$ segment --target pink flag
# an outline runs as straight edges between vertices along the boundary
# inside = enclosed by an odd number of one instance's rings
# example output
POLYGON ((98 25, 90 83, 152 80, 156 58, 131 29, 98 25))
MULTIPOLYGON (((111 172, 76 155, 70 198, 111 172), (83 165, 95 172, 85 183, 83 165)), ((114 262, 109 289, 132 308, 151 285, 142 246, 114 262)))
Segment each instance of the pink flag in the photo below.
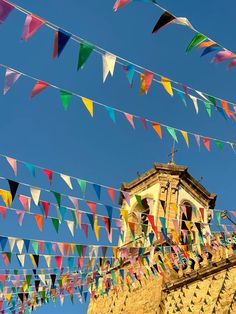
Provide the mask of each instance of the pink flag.
POLYGON ((3 94, 5 95, 10 89, 19 78, 21 75, 22 74, 18 72, 10 69, 8 68, 7 67, 5 74, 4 89, 3 94))
POLYGON ((187 213, 186 206, 185 205, 181 205, 181 208, 186 218, 187 218, 187 213))
POLYGON ((126 118, 134 129, 135 129, 135 127, 133 119, 133 115, 128 113, 124 112, 124 114, 126 118))
POLYGON ((113 7, 113 10, 116 11, 130 2, 132 0, 116 0, 116 1, 113 7))
POLYGON ((148 129, 147 124, 147 120, 145 119, 146 118, 140 117, 140 119, 143 125, 146 130, 148 129))
POLYGON ((200 150, 200 136, 198 134, 194 134, 195 138, 199 148, 200 150))
POLYGON ((128 192, 124 191, 122 191, 123 196, 124 196, 126 201, 129 206, 130 206, 130 197, 128 192))
POLYGON ((212 62, 216 63, 217 64, 218 64, 223 61, 227 59, 228 59, 232 58, 236 56, 235 54, 227 50, 221 50, 223 51, 219 51, 211 61, 212 62))
POLYGON ((179 221, 176 219, 174 219, 172 220, 176 233, 179 234, 179 221))
POLYGON ((88 225, 86 224, 81 224, 82 229, 87 239, 88 235, 88 225))
POLYGON ((113 203, 114 203, 115 197, 115 190, 112 188, 108 188, 107 191, 113 203))
POLYGON ((91 201, 87 201, 86 203, 90 209, 93 214, 94 216, 96 212, 96 203, 91 201))
POLYGON ((17 174, 17 160, 13 158, 9 157, 6 157, 6 159, 12 168, 16 177, 17 174))
POLYGON ((227 68, 228 66, 228 69, 232 69, 235 65, 236 67, 236 59, 234 59, 228 64, 227 68))
POLYGON ((18 217, 18 222, 21 227, 22 225, 25 213, 24 211, 17 210, 16 213, 18 217))
POLYGON ((22 205, 25 210, 26 211, 30 211, 30 206, 31 198, 27 196, 23 195, 20 195, 19 193, 18 197, 22 205))
POLYGON ((72 196, 68 196, 68 197, 74 206, 76 210, 77 209, 78 211, 78 199, 72 196))
POLYGON ((0 0, 0 23, 3 23, 8 16, 15 7, 11 4, 4 0, 0 0))
POLYGON ((44 24, 45 24, 46 21, 32 14, 28 14, 26 17, 23 29, 22 39, 27 40, 44 24))
POLYGON ((49 86, 49 84, 43 81, 39 80, 38 80, 35 85, 31 93, 30 99, 31 98, 35 96, 38 94, 42 91, 49 86))

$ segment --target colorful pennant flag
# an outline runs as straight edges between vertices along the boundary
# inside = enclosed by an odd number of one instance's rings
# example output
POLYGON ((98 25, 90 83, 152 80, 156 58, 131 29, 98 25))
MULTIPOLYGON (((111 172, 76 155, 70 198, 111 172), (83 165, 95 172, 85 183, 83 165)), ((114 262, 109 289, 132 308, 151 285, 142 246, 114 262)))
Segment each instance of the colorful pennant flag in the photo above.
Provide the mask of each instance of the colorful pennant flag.
POLYGON ((82 69, 83 69, 84 66, 87 60, 92 52, 94 48, 95 47, 91 44, 87 42, 82 42, 80 45, 80 49, 78 61, 77 68, 77 70, 82 69))
POLYGON ((93 101, 87 98, 82 97, 82 100, 87 109, 92 117, 93 117, 93 101))
MULTIPOLYGON (((19 78, 20 78, 21 74, 22 73, 17 72, 17 71, 7 68, 5 74, 4 89, 3 94, 6 95, 6 94, 19 78)), ((0 6, 1 8, 1 4, 0 2, 0 6)), ((1 12, 0 14, 1 16, 1 12)))
POLYGON ((157 123, 153 122, 152 125, 153 128, 159 136, 160 138, 161 140, 162 138, 162 134, 161 125, 157 123))
POLYGON ((200 33, 197 33, 193 38, 189 44, 186 49, 186 52, 190 52, 194 47, 200 44, 208 38, 204 35, 200 33))
POLYGON ((178 143, 178 139, 176 135, 175 129, 171 127, 166 127, 166 128, 174 140, 178 143))
POLYGON ((72 35, 68 33, 63 30, 60 29, 54 33, 54 44, 53 55, 53 59, 60 56, 62 52, 69 40, 71 36, 72 35))
POLYGON ((45 24, 46 21, 39 17, 32 14, 28 14, 26 17, 23 29, 22 39, 24 40, 28 40, 43 24, 45 24))
POLYGON ((132 1, 130 0, 116 0, 115 5, 114 3, 113 9, 115 12, 119 9, 124 6, 130 2, 132 1))
POLYGON ((124 112, 124 114, 126 118, 133 128, 134 130, 135 128, 135 127, 133 119, 133 115, 128 113, 124 112))
POLYGON ((155 33, 156 32, 161 28, 167 25, 176 19, 176 17, 175 17, 171 14, 169 12, 165 11, 161 16, 154 27, 152 31, 152 33, 155 33))
POLYGON ((6 159, 13 170, 16 177, 17 173, 17 160, 13 158, 9 157, 6 157, 6 159))
POLYGON ((171 82, 168 78, 164 77, 161 77, 161 82, 166 91, 172 96, 174 95, 173 92, 171 84, 171 82))
POLYGON ((71 190, 73 190, 73 186, 72 185, 70 176, 62 174, 60 174, 60 176, 65 182, 71 190))
POLYGON ((70 100, 72 96, 72 93, 64 90, 60 90, 60 97, 64 108, 66 111, 69 105, 70 100))
POLYGON ((53 172, 51 170, 47 169, 43 169, 44 174, 48 177, 50 184, 52 184, 53 172))
POLYGON ((11 12, 15 7, 15 6, 4 0, 0 0, 0 23, 3 23, 11 12))
POLYGON ((102 55, 103 63, 103 82, 105 82, 107 77, 110 72, 111 76, 113 76, 114 72, 114 71, 116 60, 116 56, 106 52, 106 53, 102 55))
POLYGON ((31 94, 30 98, 34 97, 34 96, 38 95, 38 94, 49 86, 49 84, 43 81, 39 80, 35 83, 35 86, 34 86, 32 91, 31 94))

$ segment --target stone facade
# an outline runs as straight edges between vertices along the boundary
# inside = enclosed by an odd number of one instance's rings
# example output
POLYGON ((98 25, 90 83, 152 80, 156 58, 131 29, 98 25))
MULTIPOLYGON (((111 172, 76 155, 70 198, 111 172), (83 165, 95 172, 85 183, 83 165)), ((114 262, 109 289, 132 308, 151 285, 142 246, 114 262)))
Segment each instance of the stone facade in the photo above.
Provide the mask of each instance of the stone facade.
MULTIPOLYGON (((140 280, 131 283, 129 287, 125 284, 120 289, 120 283, 118 278, 117 288, 111 289, 108 295, 102 296, 98 295, 90 302, 88 314, 123 313, 127 314, 186 313, 236 313, 235 301, 236 271, 236 261, 232 248, 228 247, 221 251, 214 253, 210 264, 206 257, 200 262, 196 260, 194 269, 189 268, 176 272, 172 269, 163 276, 149 273, 140 280)), ((140 224, 144 218, 142 211, 153 216, 157 229, 161 229, 160 217, 165 217, 167 233, 171 234, 174 228, 173 219, 177 220, 180 231, 183 223, 183 213, 181 209, 182 204, 191 204, 191 208, 196 208, 195 213, 190 213, 192 222, 204 222, 203 232, 210 233, 209 223, 216 200, 216 195, 208 192, 204 187, 189 174, 186 167, 170 164, 155 164, 153 168, 129 183, 123 183, 122 190, 129 192, 130 198, 130 207, 126 203, 121 194, 120 203, 123 209, 128 211, 128 220, 135 223, 135 230, 136 240, 134 244, 127 224, 124 224, 125 228, 124 242, 120 242, 118 246, 146 247, 147 251, 150 246, 149 240, 143 236, 140 224), (138 204, 136 195, 141 196, 141 200, 146 202, 143 209, 138 204), (204 208, 204 215, 200 212, 199 208, 204 208)), ((163 237, 158 237, 154 240, 157 245, 163 243, 163 237)), ((158 258, 159 253, 153 252, 153 261, 158 258)), ((148 234, 152 229, 150 223, 146 221, 148 230, 148 234)), ((128 271, 131 265, 127 263, 123 268, 128 271)), ((132 265, 132 269, 138 268, 138 262, 132 265)), ((191 228, 192 233, 198 230, 191 228)))

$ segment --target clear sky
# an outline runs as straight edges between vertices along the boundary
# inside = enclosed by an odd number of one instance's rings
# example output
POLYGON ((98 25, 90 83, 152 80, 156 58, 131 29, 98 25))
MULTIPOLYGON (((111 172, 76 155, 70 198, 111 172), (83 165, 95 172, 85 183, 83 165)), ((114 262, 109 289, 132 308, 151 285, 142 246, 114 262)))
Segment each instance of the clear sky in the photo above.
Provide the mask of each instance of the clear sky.
MULTIPOLYGON (((106 112, 96 107, 93 120, 89 115, 79 99, 73 98, 66 113, 63 108, 57 90, 49 89, 30 101, 29 96, 34 83, 30 79, 21 78, 6 96, 0 95, 1 112, 0 117, 0 153, 92 181, 118 188, 123 181, 128 181, 152 167, 154 162, 168 162, 172 143, 170 136, 165 132, 162 142, 152 129, 145 131, 141 124, 137 122, 135 131, 122 116, 118 114, 116 126, 109 118, 106 112)), ((210 63, 210 56, 200 58, 200 52, 197 48, 187 55, 184 51, 194 34, 190 29, 173 24, 152 35, 151 31, 162 12, 151 4, 133 3, 115 13, 112 9, 114 0, 69 0, 33 1, 15 0, 15 3, 111 52, 142 66, 202 91, 234 102, 236 95, 235 83, 236 69, 228 71, 225 64, 216 65, 210 63)), ((236 141, 235 131, 236 127, 234 120, 225 121, 214 109, 210 120, 203 106, 199 104, 199 112, 197 116, 190 100, 186 108, 177 95, 171 98, 158 83, 152 85, 148 94, 144 96, 139 96, 139 76, 135 76, 133 88, 131 89, 121 67, 116 65, 114 77, 108 77, 106 84, 102 83, 102 60, 98 54, 93 53, 84 68, 78 72, 76 70, 79 45, 71 40, 59 58, 52 61, 53 39, 53 31, 43 26, 27 43, 20 40, 25 16, 15 10, 0 28, 1 43, 0 62, 36 77, 116 108, 192 132, 232 141, 236 141)), ((179 135, 180 140, 177 146, 176 163, 188 166, 191 174, 210 190, 218 195, 217 208, 235 209, 234 198, 235 194, 235 154, 227 147, 221 152, 213 145, 210 153, 202 146, 200 153, 195 141, 191 136, 189 150, 179 135)), ((188 17, 192 24, 198 29, 231 50, 236 52, 235 29, 235 2, 210 1, 190 2, 186 0, 178 1, 163 0, 159 3, 176 15, 188 17)), ((73 239, 67 232, 56 235, 51 224, 41 233, 36 230, 35 223, 28 219, 28 223, 21 228, 15 223, 16 217, 12 217, 12 224, 9 230, 9 221, 0 220, 1 232, 10 235, 41 239, 77 241, 87 243, 82 234, 73 239)), ((50 304, 39 310, 39 313, 86 313, 86 305, 71 305, 67 297, 64 308, 50 304)), ((5 168, 7 164, 1 161, 0 173, 13 177, 5 168)), ((31 182, 27 173, 22 170, 20 179, 24 182, 31 182)), ((3 88, 4 71, 0 70, 0 83, 3 88)), ((42 178, 32 183, 46 185, 46 181, 42 178)), ((70 193, 62 186, 58 187, 62 193, 70 193)))

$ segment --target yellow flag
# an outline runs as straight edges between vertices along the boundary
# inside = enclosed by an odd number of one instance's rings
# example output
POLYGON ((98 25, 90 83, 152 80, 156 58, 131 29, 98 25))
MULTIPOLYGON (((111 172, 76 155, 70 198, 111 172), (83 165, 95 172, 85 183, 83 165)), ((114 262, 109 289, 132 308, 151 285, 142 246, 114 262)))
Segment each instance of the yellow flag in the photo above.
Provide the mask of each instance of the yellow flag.
POLYGON ((97 241, 99 241, 99 234, 100 226, 98 226, 98 219, 97 215, 95 215, 94 220, 94 231, 97 241))
POLYGON ((185 221, 187 220, 184 221, 189 231, 191 231, 191 222, 189 221, 185 221))
POLYGON ((118 248, 116 247, 114 247, 112 248, 114 257, 117 258, 118 248))
POLYGON ((12 202, 12 196, 10 192, 5 190, 0 189, 0 195, 2 198, 4 202, 7 207, 10 207, 12 202))
POLYGON ((128 211, 124 209, 120 209, 120 212, 122 216, 126 223, 127 225, 128 221, 128 211))
POLYGON ((166 91, 172 96, 173 96, 173 92, 170 80, 169 79, 165 77, 161 77, 161 82, 166 91))
POLYGON ((93 101, 89 99, 82 97, 82 100, 87 109, 92 117, 93 117, 93 101))
POLYGON ((143 95, 146 91, 146 84, 144 74, 141 73, 140 76, 140 85, 141 83, 140 88, 140 95, 143 95))
POLYGON ((37 265, 34 258, 32 254, 30 254, 31 261, 35 269, 37 266, 37 265))
POLYGON ((181 132, 183 136, 188 147, 189 147, 189 143, 188 134, 187 132, 182 130, 181 132))
POLYGON ((170 203, 170 209, 175 211, 176 214, 178 214, 178 209, 176 203, 170 203))

